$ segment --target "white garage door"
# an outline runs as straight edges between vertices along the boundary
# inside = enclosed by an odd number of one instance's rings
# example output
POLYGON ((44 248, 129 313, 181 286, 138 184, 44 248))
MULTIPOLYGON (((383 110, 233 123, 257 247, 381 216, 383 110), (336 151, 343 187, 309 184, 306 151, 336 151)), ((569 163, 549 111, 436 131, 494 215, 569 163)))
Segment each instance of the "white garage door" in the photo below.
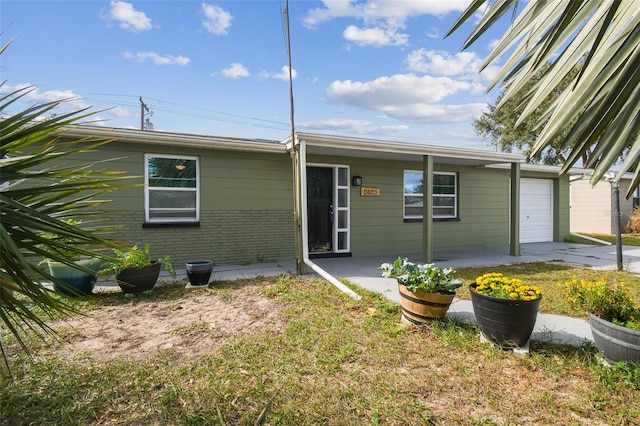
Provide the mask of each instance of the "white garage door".
POLYGON ((553 184, 552 180, 546 179, 521 179, 520 218, 520 243, 545 242, 553 241, 553 184))

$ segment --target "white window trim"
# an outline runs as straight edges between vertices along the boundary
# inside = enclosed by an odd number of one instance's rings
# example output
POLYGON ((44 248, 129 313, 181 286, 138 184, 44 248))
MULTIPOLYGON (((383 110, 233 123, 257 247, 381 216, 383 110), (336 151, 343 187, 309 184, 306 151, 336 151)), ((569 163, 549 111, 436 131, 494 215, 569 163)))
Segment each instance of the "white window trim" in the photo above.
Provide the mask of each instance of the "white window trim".
MULTIPOLYGON (((454 185, 455 191, 453 195, 433 194, 433 198, 453 198, 453 208, 454 210, 453 215, 438 215, 434 213, 432 217, 435 219, 454 219, 458 218, 458 174, 455 172, 435 172, 434 170, 433 175, 450 175, 454 177, 454 185)), ((423 194, 407 193, 404 192, 405 184, 405 175, 407 172, 424 174, 422 170, 403 170, 403 219, 423 219, 423 215, 406 215, 406 203, 405 201, 407 196, 419 197, 423 197, 423 194)), ((434 211, 436 208, 434 205, 434 211)))
MULTIPOLYGON (((148 153, 144 155, 144 199, 145 223, 188 223, 199 222, 200 218, 200 161, 199 157, 195 156, 163 154, 156 154, 148 153), (149 181, 149 158, 164 158, 175 159, 196 160, 196 188, 169 188, 166 190, 177 191, 183 191, 194 192, 195 190, 196 195, 195 218, 168 218, 154 219, 150 218, 149 195, 150 190, 149 181)), ((183 211, 184 209, 177 209, 163 209, 169 211, 173 210, 178 211, 183 211)), ((151 191, 162 191, 163 189, 156 188, 151 191)))

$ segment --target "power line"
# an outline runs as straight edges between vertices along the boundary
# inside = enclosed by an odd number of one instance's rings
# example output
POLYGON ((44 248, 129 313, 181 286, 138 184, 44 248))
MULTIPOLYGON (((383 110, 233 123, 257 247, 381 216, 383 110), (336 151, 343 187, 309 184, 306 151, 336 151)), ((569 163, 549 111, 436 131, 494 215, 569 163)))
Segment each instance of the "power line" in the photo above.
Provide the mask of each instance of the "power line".
MULTIPOLYGON (((171 105, 180 108, 184 108, 229 117, 239 118, 245 120, 231 120, 208 115, 189 113, 175 109, 159 107, 157 104, 152 106, 155 111, 161 111, 177 115, 215 121, 258 127, 280 130, 289 127, 286 122, 248 116, 244 115, 236 114, 188 105, 181 104, 173 102, 150 97, 145 97, 147 102, 152 101, 162 104, 171 105), (253 123, 251 121, 271 124, 274 126, 267 126, 253 123)), ((100 100, 96 99, 97 102, 114 106, 133 107, 137 108, 139 105, 136 101, 126 102, 119 101, 117 102, 111 102, 107 100, 100 100)), ((89 93, 88 95, 131 98, 135 99, 138 96, 130 95, 103 93, 89 93)))

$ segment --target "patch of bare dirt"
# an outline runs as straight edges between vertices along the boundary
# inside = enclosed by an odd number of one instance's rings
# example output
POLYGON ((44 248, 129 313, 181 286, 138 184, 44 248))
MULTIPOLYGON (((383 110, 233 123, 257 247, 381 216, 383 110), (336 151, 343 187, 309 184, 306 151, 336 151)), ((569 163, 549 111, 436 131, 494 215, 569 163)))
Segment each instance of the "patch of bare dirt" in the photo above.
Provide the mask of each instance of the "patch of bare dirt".
MULTIPOLYGON (((229 338, 260 332, 270 327, 277 331, 282 325, 278 315, 281 308, 275 300, 262 296, 260 290, 271 283, 266 281, 258 285, 241 286, 230 289, 223 294, 204 289, 192 289, 179 298, 103 307, 89 313, 88 317, 76 317, 50 324, 64 337, 50 346, 48 350, 59 355, 87 354, 97 361, 120 357, 145 357, 158 350, 171 349, 180 356, 190 358, 207 352, 221 345, 229 338)), ((136 297, 134 294, 122 297, 136 297)))

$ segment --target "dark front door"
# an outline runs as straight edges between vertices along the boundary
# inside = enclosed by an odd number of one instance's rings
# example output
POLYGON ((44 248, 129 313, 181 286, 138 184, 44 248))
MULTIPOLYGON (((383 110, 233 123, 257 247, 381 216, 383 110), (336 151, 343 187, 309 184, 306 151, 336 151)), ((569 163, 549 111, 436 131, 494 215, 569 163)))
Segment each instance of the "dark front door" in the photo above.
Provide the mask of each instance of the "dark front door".
POLYGON ((329 252, 333 250, 332 244, 333 218, 333 169, 324 167, 307 167, 307 201, 308 223, 308 248, 310 253, 329 252))

